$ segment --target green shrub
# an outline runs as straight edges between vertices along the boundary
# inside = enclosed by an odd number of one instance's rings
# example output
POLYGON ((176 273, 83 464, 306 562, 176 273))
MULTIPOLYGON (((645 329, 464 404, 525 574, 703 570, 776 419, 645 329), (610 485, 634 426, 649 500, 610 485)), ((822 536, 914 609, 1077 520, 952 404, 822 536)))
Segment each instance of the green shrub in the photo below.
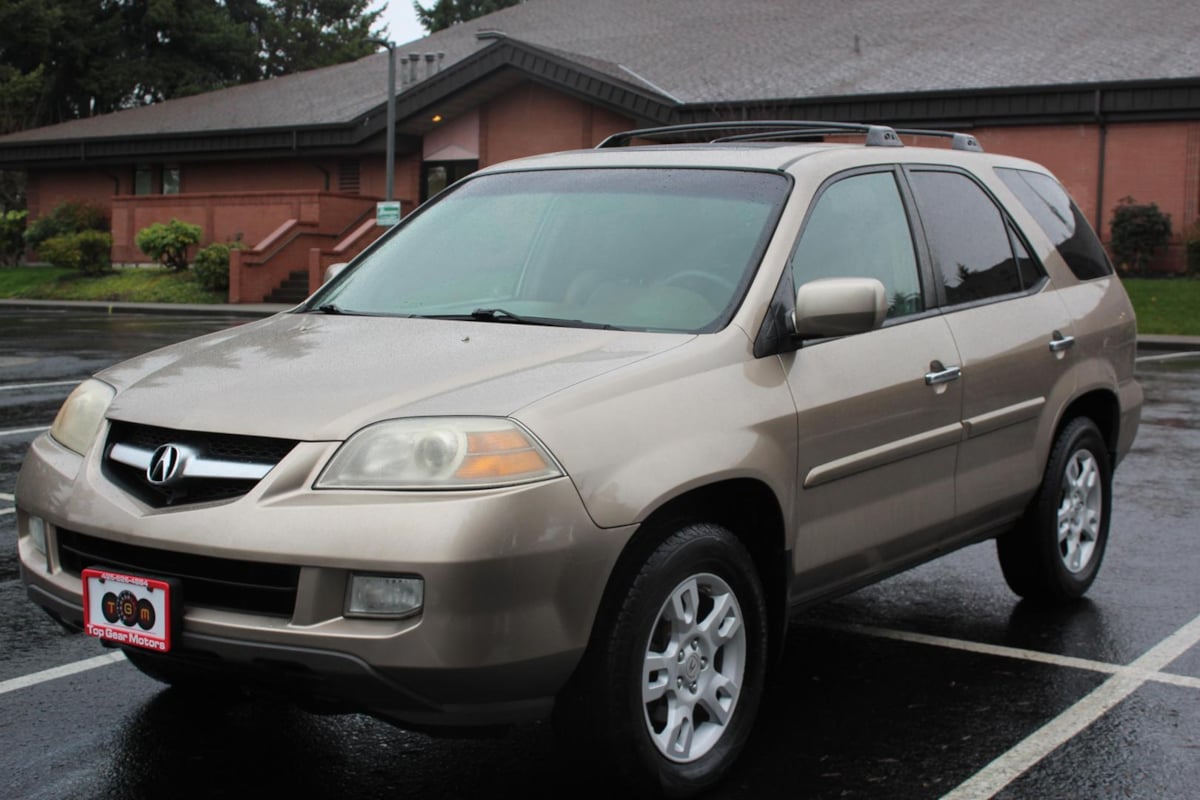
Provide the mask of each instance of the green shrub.
POLYGON ((1195 277, 1200 277, 1200 221, 1196 221, 1185 235, 1185 245, 1186 263, 1187 275, 1195 277))
POLYGON ((1144 273, 1157 250, 1168 245, 1171 234, 1171 217, 1160 210, 1155 203, 1139 204, 1130 196, 1121 199, 1114 211, 1111 226, 1111 244, 1115 260, 1123 270, 1137 274, 1144 273))
POLYGON ((48 259, 40 250, 41 244, 49 239, 65 235, 74 234, 87 230, 106 232, 111 229, 106 212, 103 208, 82 202, 66 202, 58 205, 47 215, 39 218, 28 225, 24 235, 26 245, 30 248, 38 251, 42 258, 48 259))
POLYGON ((13 266, 19 262, 25 249, 24 234, 26 227, 28 212, 24 210, 10 210, 0 215, 0 265, 13 266))
POLYGON ((108 233, 94 230, 86 230, 81 232, 56 236, 42 242, 39 248, 39 255, 53 266, 79 271, 89 275, 99 274, 107 271, 111 266, 112 235, 108 233))
POLYGON ((201 238, 202 226, 186 223, 174 218, 167 223, 155 223, 137 233, 135 243, 140 250, 163 265, 178 271, 186 270, 188 264, 187 254, 189 247, 198 243, 201 238))
POLYGON ((229 289, 230 251, 236 249, 241 249, 244 245, 238 242, 231 243, 213 243, 199 250, 196 255, 193 265, 193 270, 197 283, 203 288, 215 291, 229 289))

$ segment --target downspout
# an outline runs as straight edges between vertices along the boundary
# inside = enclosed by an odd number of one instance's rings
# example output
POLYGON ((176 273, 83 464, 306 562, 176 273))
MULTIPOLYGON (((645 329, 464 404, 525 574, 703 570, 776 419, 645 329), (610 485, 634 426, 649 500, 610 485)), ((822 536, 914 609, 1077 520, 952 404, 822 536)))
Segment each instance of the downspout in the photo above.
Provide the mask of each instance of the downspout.
POLYGON ((1104 203, 1104 190, 1106 162, 1107 126, 1102 110, 1102 90, 1096 89, 1095 94, 1094 116, 1099 132, 1096 203, 1096 214, 1095 218, 1097 231, 1102 231, 1104 203))

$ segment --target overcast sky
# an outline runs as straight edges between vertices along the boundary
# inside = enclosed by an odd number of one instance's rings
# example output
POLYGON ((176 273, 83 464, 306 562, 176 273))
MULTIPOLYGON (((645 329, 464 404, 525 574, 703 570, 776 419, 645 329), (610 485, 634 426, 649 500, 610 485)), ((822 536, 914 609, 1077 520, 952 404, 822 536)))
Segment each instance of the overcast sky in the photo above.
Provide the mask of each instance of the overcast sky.
MULTIPOLYGON (((388 39, 397 44, 401 44, 423 37, 425 33, 424 29, 417 22, 412 0, 381 0, 369 7, 373 9, 382 8, 383 12, 379 21, 386 24, 388 29, 388 39)), ((424 4, 427 8, 432 5, 432 0, 425 0, 424 4)))

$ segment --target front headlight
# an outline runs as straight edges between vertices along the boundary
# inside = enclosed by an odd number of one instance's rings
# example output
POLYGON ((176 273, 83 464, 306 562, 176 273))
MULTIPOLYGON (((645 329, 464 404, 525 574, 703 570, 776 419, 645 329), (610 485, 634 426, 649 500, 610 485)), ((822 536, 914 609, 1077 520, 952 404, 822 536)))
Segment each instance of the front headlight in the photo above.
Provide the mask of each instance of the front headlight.
POLYGON ((98 434, 106 412, 115 395, 115 389, 97 379, 88 379, 79 385, 68 397, 59 411, 50 429, 50 435, 62 445, 81 455, 85 454, 98 434))
POLYGON ((555 461, 534 437, 513 421, 499 418, 463 417, 435 417, 391 420, 372 425, 357 432, 337 451, 315 484, 317 489, 438 489, 493 488, 537 481, 563 475, 555 461))

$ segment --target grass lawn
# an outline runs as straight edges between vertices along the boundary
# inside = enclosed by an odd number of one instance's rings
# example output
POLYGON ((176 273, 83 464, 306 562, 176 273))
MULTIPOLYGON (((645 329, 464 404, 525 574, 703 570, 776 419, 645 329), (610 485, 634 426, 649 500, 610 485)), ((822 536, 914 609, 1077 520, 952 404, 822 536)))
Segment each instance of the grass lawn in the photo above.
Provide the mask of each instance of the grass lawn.
POLYGON ((177 273, 161 268, 122 269, 96 277, 86 276, 69 270, 50 267, 20 267, 16 268, 0 268, 0 298, 180 303, 221 303, 226 301, 225 293, 203 290, 189 273, 177 273))
POLYGON ((1200 336, 1200 280, 1181 278, 1127 278, 1122 281, 1136 310, 1139 333, 1200 336))

